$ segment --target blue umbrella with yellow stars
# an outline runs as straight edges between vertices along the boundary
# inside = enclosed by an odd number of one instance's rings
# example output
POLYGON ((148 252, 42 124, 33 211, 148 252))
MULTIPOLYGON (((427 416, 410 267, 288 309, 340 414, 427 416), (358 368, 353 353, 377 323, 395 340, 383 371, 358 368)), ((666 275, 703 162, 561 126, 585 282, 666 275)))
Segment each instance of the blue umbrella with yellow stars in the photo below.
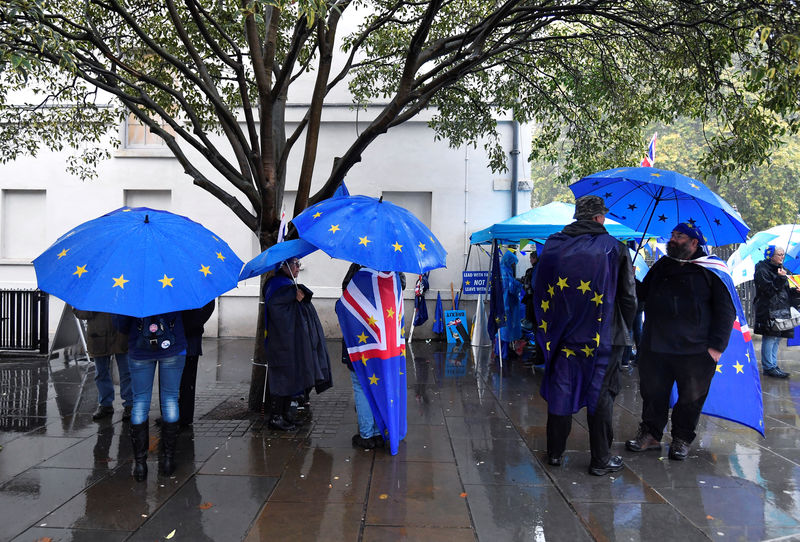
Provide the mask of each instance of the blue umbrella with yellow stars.
POLYGON ((745 241, 749 228, 736 210, 722 198, 699 181, 673 171, 649 167, 622 167, 595 173, 583 178, 569 186, 576 198, 586 195, 602 196, 609 211, 608 216, 628 227, 647 234, 669 238, 675 225, 684 222, 701 229, 709 244, 716 246, 745 241))
POLYGON ((78 309, 140 317, 201 307, 216 297, 236 286, 243 263, 220 237, 189 218, 160 210, 124 207, 82 224, 64 235, 33 261, 39 288, 63 300, 78 309))
POLYGON ((361 195, 327 199, 308 208, 292 220, 301 238, 319 248, 332 257, 357 263, 375 270, 405 272, 421 274, 434 269, 446 266, 446 251, 427 226, 406 209, 384 200, 361 195))

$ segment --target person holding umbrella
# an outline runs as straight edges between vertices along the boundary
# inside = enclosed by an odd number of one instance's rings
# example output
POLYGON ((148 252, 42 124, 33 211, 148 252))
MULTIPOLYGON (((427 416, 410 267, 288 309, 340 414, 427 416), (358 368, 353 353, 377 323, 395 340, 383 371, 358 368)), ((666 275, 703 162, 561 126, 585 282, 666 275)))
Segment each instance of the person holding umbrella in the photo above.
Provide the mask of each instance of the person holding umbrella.
POLYGON ((292 257, 282 263, 273 277, 266 282, 264 291, 265 321, 265 350, 268 363, 268 382, 270 397, 270 410, 269 427, 281 431, 293 431, 298 428, 288 416, 292 397, 304 394, 312 388, 321 393, 332 386, 330 362, 325 342, 323 329, 311 300, 314 293, 304 285, 295 282, 301 266, 298 257, 292 257))
POLYGON ((115 326, 129 337, 129 364, 133 394, 133 405, 131 421, 131 437, 135 460, 133 475, 137 481, 145 481, 148 470, 146 461, 149 444, 149 430, 148 415, 150 408, 155 373, 158 368, 160 401, 163 419, 161 426, 161 438, 163 457, 161 472, 168 476, 175 472, 174 452, 179 428, 179 407, 178 400, 181 378, 185 362, 187 344, 181 311, 143 317, 115 316, 115 326))

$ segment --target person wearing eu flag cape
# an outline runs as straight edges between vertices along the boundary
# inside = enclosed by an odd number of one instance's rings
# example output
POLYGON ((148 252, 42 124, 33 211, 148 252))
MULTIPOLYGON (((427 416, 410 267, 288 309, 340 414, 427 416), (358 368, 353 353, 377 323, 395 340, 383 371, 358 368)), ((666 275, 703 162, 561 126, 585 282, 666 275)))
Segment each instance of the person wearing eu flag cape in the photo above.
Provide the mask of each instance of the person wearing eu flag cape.
POLYGON ((624 348, 631 340, 629 335, 636 308, 636 301, 633 268, 628 250, 623 244, 609 235, 603 225, 608 211, 602 198, 590 195, 577 199, 575 209, 575 221, 547 239, 541 255, 534 288, 534 307, 537 324, 536 339, 541 348, 545 363, 545 372, 540 392, 548 404, 547 439, 548 464, 560 466, 574 414, 586 406, 591 450, 590 474, 600 476, 623 469, 622 457, 608 453, 613 440, 612 421, 613 402, 619 390, 619 365, 624 348))
MULTIPOLYGON (((677 384, 677 396, 672 413, 670 460, 684 460, 696 435, 695 431, 715 374, 726 375, 720 360, 727 348, 737 320, 737 311, 733 301, 734 292, 729 291, 723 269, 725 265, 714 257, 707 257, 702 247, 707 243, 700 229, 691 223, 679 223, 673 229, 667 248, 667 257, 659 259, 644 278, 639 293, 645 304, 645 318, 639 367, 640 391, 643 401, 641 423, 636 437, 626 442, 627 449, 636 452, 660 449, 663 432, 668 420, 671 391, 677 384)), ((736 372, 744 375, 741 364, 736 372)))

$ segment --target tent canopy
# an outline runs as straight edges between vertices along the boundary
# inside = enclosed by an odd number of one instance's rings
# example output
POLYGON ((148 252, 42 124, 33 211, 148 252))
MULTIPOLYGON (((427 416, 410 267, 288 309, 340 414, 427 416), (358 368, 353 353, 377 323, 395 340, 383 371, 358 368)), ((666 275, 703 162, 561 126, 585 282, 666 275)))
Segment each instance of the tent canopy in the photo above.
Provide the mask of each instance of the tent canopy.
MULTIPOLYGON (((549 235, 562 230, 564 226, 574 221, 574 204, 559 202, 554 202, 528 211, 474 233, 470 237, 471 244, 483 244, 490 243, 495 240, 502 244, 518 244, 521 239, 529 239, 536 242, 543 243, 549 235)), ((610 235, 621 240, 639 240, 642 236, 642 232, 637 232, 606 217, 605 226, 610 235)))

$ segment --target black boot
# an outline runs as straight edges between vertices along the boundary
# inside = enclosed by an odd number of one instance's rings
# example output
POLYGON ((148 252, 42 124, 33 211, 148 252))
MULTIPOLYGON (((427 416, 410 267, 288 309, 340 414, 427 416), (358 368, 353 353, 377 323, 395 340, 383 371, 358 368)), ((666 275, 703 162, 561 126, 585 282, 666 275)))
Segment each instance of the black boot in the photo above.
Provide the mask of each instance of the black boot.
POLYGON ((168 476, 173 474, 175 470, 175 465, 174 456, 177 437, 179 430, 179 422, 162 422, 161 429, 161 438, 163 454, 162 470, 162 474, 168 476))
POLYGON ((134 466, 133 475, 136 480, 140 482, 146 479, 148 469, 146 461, 149 444, 149 427, 148 420, 141 424, 133 424, 130 426, 131 432, 131 438, 135 462, 134 466))
POLYGON ((270 398, 270 416, 268 426, 272 429, 283 431, 295 431, 297 428, 292 422, 286 419, 285 414, 289 402, 287 397, 273 395, 270 398))

